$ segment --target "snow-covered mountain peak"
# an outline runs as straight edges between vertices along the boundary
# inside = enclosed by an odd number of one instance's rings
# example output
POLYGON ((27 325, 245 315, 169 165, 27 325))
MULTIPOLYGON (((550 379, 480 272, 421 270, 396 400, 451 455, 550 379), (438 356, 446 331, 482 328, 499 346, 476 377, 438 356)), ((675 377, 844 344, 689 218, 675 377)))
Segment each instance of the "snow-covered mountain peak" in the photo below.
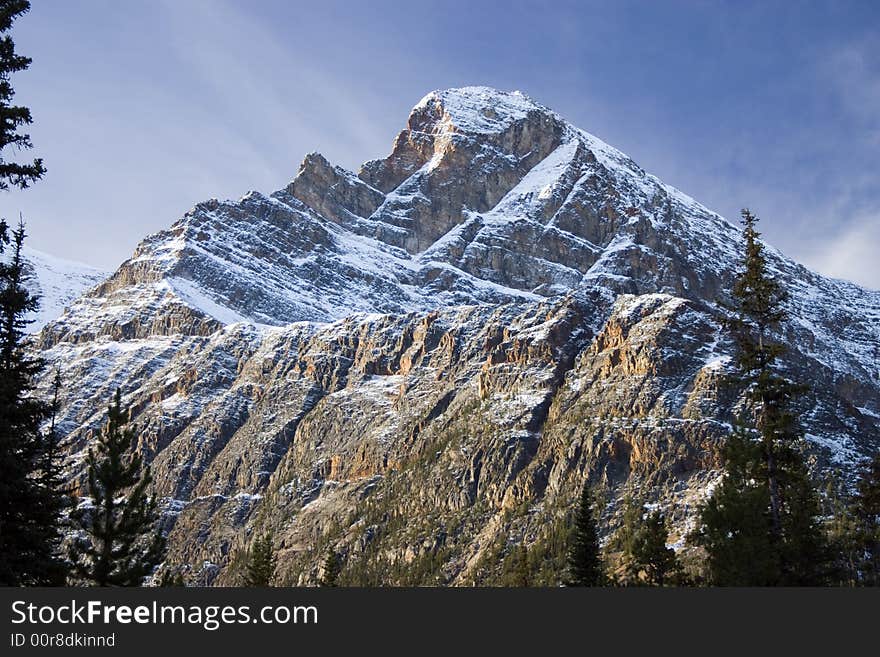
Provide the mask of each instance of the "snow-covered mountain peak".
POLYGON ((446 130, 473 134, 488 133, 499 133, 510 127, 514 122, 523 120, 531 112, 541 112, 552 118, 558 118, 551 110, 538 104, 520 91, 505 92, 482 86, 465 87, 434 91, 423 97, 413 109, 411 115, 417 115, 426 110, 432 111, 443 118, 438 124, 439 132, 446 130))
POLYGON ((425 111, 437 118, 432 131, 435 135, 450 132, 474 135, 499 134, 532 115, 539 115, 544 119, 531 127, 544 127, 550 130, 558 130, 562 125, 565 141, 579 141, 585 144, 603 164, 611 168, 619 168, 642 178, 647 175, 630 157, 596 136, 575 126, 555 111, 535 101, 521 91, 501 91, 487 86, 470 86, 431 91, 414 106, 410 116, 410 123, 423 126, 425 111))
MULTIPOLYGON (((47 361, 61 364, 72 387, 58 420, 77 465, 116 388, 131 406, 173 528, 169 564, 191 564, 236 552, 239 537, 268 517, 278 535, 296 528, 285 545, 307 545, 380 491, 406 491, 401 518, 440 517, 446 526, 477 528, 451 547, 458 563, 475 560, 471 545, 495 545, 494 526, 525 520, 513 510, 528 508, 537 528, 547 526, 559 502, 569 507, 586 476, 605 482, 617 493, 638 487, 655 496, 685 526, 706 486, 717 478, 718 447, 738 414, 742 397, 722 376, 733 352, 718 310, 740 262, 740 230, 691 198, 642 170, 631 158, 520 94, 469 87, 431 93, 416 106, 386 157, 365 163, 357 174, 334 165, 318 153, 307 154, 295 178, 280 191, 199 203, 170 227, 143 240, 131 259, 44 329, 39 338, 47 361), (423 499, 427 513, 412 512, 412 499, 423 499)), ((767 265, 789 291, 789 318, 778 336, 791 346, 784 365, 793 379, 812 382, 801 418, 818 465, 851 465, 880 445, 880 293, 819 276, 769 248, 767 265)))
MULTIPOLYGON (((600 287, 609 295, 659 293, 670 294, 712 305, 727 286, 738 262, 739 231, 721 217, 639 167, 631 158, 519 92, 502 92, 484 86, 430 92, 416 105, 387 158, 366 162, 357 174, 334 165, 317 151, 306 155, 293 182, 269 196, 255 191, 236 201, 211 200, 198 204, 171 227, 145 239, 128 262, 51 329, 55 335, 134 334, 213 331, 220 325, 241 321, 278 326, 297 321, 335 321, 355 312, 403 313, 461 304, 494 304, 535 299, 600 287)), ((797 289, 806 278, 804 298, 791 298, 822 343, 833 339, 826 309, 840 293, 840 285, 806 270, 770 249, 771 265, 797 289)), ((860 318, 851 325, 852 342, 843 359, 854 369, 872 369, 859 355, 880 339, 879 330, 860 318)), ((858 306, 877 308, 877 296, 860 290, 858 306)))
POLYGON ((50 321, 57 319, 67 306, 89 289, 95 286, 107 277, 110 273, 85 264, 55 257, 24 245, 22 251, 27 279, 26 283, 31 292, 39 296, 39 309, 28 318, 32 321, 28 326, 28 331, 38 332, 50 321))

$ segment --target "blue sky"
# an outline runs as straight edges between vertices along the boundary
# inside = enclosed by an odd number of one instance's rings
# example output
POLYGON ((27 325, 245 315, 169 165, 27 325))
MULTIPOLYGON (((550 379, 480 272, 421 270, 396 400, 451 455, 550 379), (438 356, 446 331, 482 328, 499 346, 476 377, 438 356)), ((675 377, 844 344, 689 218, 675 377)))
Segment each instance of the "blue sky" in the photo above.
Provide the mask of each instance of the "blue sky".
POLYGON ((0 194, 0 216, 26 215, 33 248, 112 269, 126 258, 144 235, 167 226, 198 201, 211 197, 237 198, 249 190, 273 191, 293 177, 304 154, 315 149, 349 169, 388 152, 410 109, 430 89, 476 84, 521 90, 632 156, 645 168, 733 220, 746 204, 759 214, 767 240, 814 269, 880 289, 880 2, 543 2, 307 2, 208 0, 34 0, 31 13, 17 22, 12 32, 20 51, 34 58, 31 69, 14 77, 18 101, 31 106, 35 120, 30 133, 50 172, 34 189, 0 194))

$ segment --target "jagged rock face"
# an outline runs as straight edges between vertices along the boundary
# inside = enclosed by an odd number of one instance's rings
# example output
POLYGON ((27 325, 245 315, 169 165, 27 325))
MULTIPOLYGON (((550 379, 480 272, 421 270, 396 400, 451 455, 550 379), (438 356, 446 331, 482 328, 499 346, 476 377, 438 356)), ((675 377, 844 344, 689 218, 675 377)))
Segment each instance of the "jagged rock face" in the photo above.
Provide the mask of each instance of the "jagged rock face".
MULTIPOLYGON (((732 399, 720 399, 712 386, 721 372, 712 361, 717 329, 709 317, 676 297, 658 296, 622 297, 603 326, 608 309, 602 296, 496 307, 476 306, 400 316, 354 316, 333 325, 298 324, 263 331, 240 323, 206 337, 131 339, 108 376, 93 371, 109 358, 100 344, 68 346, 78 352, 55 355, 76 364, 82 405, 68 407, 61 426, 76 426, 67 436, 72 452, 85 448, 102 418, 94 410, 121 379, 139 383, 128 397, 141 427, 139 448, 150 458, 158 490, 169 512, 171 562, 192 564, 221 563, 242 543, 241 529, 258 514, 285 545, 281 569, 297 581, 308 582, 311 571, 300 562, 330 529, 332 518, 355 516, 369 490, 381 490, 388 511, 408 517, 467 521, 471 529, 448 539, 456 552, 453 579, 466 581, 467 560, 480 553, 485 531, 515 509, 542 499, 549 505, 565 505, 586 473, 615 486, 635 475, 686 497, 689 483, 704 484, 717 458, 715 448, 728 425, 704 413, 695 398, 726 419, 732 399), (682 352, 666 348, 670 333, 695 335, 682 352), (668 395, 669 390, 690 388, 690 394, 668 395)), ((339 542, 360 541, 369 528, 359 527, 333 537, 339 542)), ((402 536, 390 536, 390 544, 405 551, 409 546, 402 536)), ((537 515, 524 530, 537 531, 543 522, 537 515)))
MULTIPOLYGON (((66 432, 72 478, 80 477, 83 451, 100 425, 108 398, 120 386, 139 426, 139 448, 151 463, 170 534, 169 566, 186 565, 191 581, 235 582, 235 554, 255 531, 271 530, 280 546, 284 581, 314 583, 329 545, 345 556, 351 570, 387 567, 410 575, 429 569, 433 581, 461 584, 477 581, 487 555, 507 542, 539 543, 570 507, 585 476, 602 485, 612 501, 634 485, 667 509, 683 532, 705 487, 717 477, 718 451, 741 396, 726 380, 731 349, 718 321, 718 306, 737 268, 739 232, 719 216, 645 172, 624 155, 520 94, 469 88, 430 94, 417 105, 387 158, 366 163, 356 176, 311 153, 287 188, 267 196, 254 192, 235 202, 209 201, 198 205, 168 230, 147 238, 111 278, 81 298, 38 336, 45 353, 76 385, 65 400, 60 426, 66 432)), ((793 377, 813 384, 802 413, 816 468, 849 467, 880 445, 880 293, 818 276, 768 248, 770 267, 791 291, 790 316, 780 336, 795 345, 784 363, 793 377)))
POLYGON ((397 138, 391 155, 386 159, 365 164, 358 176, 387 195, 383 203, 370 218, 400 228, 396 242, 410 253, 422 252, 463 221, 468 212, 488 212, 534 167, 559 146, 566 126, 559 118, 514 94, 504 95, 476 91, 471 95, 447 94, 428 95, 412 112, 407 127, 397 138))
POLYGON ((343 169, 332 166, 320 153, 313 153, 306 156, 295 179, 287 186, 286 191, 309 207, 314 208, 319 214, 344 227, 355 230, 364 217, 370 217, 385 200, 385 195, 377 189, 359 180, 343 169))

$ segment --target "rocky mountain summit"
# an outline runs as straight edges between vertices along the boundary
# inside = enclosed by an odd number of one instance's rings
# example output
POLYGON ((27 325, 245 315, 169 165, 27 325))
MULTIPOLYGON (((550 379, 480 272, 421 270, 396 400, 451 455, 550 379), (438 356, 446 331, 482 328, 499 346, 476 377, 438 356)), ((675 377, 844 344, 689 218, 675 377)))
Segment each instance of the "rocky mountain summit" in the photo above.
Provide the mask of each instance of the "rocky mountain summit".
MULTIPOLYGON (((630 158, 520 93, 470 87, 430 93, 415 106, 387 158, 366 162, 356 174, 309 153, 291 183, 268 196, 254 191, 239 200, 201 202, 166 230, 144 239, 130 259, 41 331, 38 344, 72 382, 61 416, 72 478, 80 476, 84 450, 102 422, 113 390, 120 387, 139 428, 139 448, 151 463, 169 531, 168 569, 182 569, 190 582, 235 583, 237 555, 255 533, 273 532, 285 583, 315 583, 329 549, 343 559, 343 576, 354 582, 466 584, 491 581, 493 564, 519 542, 548 550, 585 476, 603 487, 613 509, 626 490, 638 489, 674 517, 679 535, 686 530, 699 500, 717 478, 718 448, 736 415, 740 393, 724 380, 732 349, 718 321, 740 255, 740 230, 715 213, 639 168, 630 158)), ((789 318, 780 337, 794 345, 785 362, 791 377, 812 384, 802 410, 816 472, 850 469, 880 445, 880 293, 821 276, 768 248, 770 267, 790 291, 789 318)))

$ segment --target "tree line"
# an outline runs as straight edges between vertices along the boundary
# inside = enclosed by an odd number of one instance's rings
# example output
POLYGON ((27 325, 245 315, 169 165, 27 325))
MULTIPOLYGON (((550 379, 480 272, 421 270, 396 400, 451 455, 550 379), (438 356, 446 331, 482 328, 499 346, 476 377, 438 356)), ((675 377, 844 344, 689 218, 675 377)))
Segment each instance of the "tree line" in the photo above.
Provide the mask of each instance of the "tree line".
POLYGON ((824 499, 830 511, 823 511, 823 497, 809 475, 804 458, 804 433, 797 420, 796 401, 809 389, 786 378, 778 361, 787 347, 774 337, 785 317, 786 290, 769 272, 755 216, 747 209, 742 211, 744 249, 724 321, 735 343, 735 372, 728 378, 743 391, 744 403, 740 417, 722 448, 724 468, 720 482, 699 510, 695 529, 686 537, 686 543, 701 559, 696 572, 686 576, 675 552, 669 547, 666 520, 659 510, 649 511, 629 499, 624 503, 622 526, 612 537, 607 548, 621 555, 612 569, 604 565, 599 545, 599 513, 589 486, 585 483, 570 540, 567 581, 577 585, 600 585, 604 583, 677 584, 704 584, 722 586, 877 585, 880 581, 880 452, 860 468, 854 490, 848 493, 846 483, 831 487, 824 499))
POLYGON ((0 220, 0 253, 9 248, 11 252, 7 262, 0 263, 0 586, 59 586, 67 584, 91 584, 99 586, 139 586, 164 555, 164 539, 159 527, 156 498, 149 491, 152 479, 135 447, 135 430, 128 426, 128 411, 123 408, 119 390, 108 409, 108 418, 86 453, 86 481, 70 482, 64 471, 56 421, 62 387, 61 373, 56 370, 49 400, 41 399, 34 382, 45 371, 46 363, 31 352, 26 341, 27 313, 37 308, 38 299, 25 288, 26 277, 21 252, 26 230, 21 223, 11 234, 5 221, 0 220))
MULTIPOLYGON (((164 538, 159 530, 156 498, 149 493, 151 476, 134 447, 135 431, 127 425, 129 412, 123 408, 119 390, 108 410, 108 418, 86 456, 87 478, 76 491, 65 476, 56 421, 62 389, 61 373, 56 370, 48 400, 41 397, 35 383, 48 365, 29 348, 26 332, 28 314, 38 309, 39 299, 26 288, 27 274, 21 251, 27 234, 22 220, 12 229, 4 217, 0 222, 0 326, 0 586, 55 586, 67 584, 139 585, 163 556, 164 538)), ((21 130, 33 122, 29 108, 13 104, 12 74, 27 69, 32 60, 16 52, 9 31, 14 21, 31 9, 28 0, 0 0, 0 153, 32 148, 30 136, 21 130)), ((0 156, 0 190, 28 188, 47 172, 40 158, 24 164, 0 156)))

